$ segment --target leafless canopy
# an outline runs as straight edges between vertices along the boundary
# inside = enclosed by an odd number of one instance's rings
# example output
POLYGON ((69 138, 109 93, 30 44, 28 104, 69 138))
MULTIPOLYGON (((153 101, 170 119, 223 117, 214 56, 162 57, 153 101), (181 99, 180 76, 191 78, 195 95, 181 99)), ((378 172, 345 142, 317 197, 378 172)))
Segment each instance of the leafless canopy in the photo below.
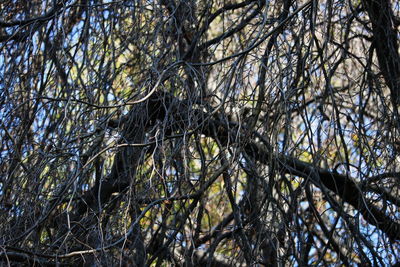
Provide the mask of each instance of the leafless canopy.
POLYGON ((340 265, 380 266, 400 263, 400 118, 400 65, 399 44, 400 6, 398 1, 380 0, 309 0, 156 0, 152 1, 98 0, 2 0, 0 8, 0 265, 181 266, 272 266, 340 265))

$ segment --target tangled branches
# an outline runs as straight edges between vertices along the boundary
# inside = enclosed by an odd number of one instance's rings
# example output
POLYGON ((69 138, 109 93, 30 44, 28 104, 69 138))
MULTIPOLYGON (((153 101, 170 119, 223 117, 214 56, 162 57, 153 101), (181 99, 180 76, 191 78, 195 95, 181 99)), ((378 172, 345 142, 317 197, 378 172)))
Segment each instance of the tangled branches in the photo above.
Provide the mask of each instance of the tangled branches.
POLYGON ((23 1, 5 0, 0 5, 0 140, 0 261, 5 264, 130 266, 199 265, 213 266, 344 265, 381 266, 398 263, 400 232, 399 207, 399 116, 400 60, 398 44, 399 5, 386 0, 353 2, 333 1, 187 1, 171 0, 149 1, 23 1))

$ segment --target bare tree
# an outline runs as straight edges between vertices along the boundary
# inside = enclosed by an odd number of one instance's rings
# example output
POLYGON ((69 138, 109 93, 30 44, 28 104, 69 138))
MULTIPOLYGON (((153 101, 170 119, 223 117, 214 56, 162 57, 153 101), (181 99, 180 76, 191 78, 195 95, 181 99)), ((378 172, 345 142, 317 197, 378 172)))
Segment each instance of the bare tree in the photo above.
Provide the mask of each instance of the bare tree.
POLYGON ((0 260, 4 265, 175 266, 301 266, 312 265, 379 266, 400 264, 400 171, 400 119, 400 63, 399 46, 400 6, 397 1, 380 0, 368 1, 217 0, 101 1, 79 0, 30 1, 4 0, 0 3, 0 260))

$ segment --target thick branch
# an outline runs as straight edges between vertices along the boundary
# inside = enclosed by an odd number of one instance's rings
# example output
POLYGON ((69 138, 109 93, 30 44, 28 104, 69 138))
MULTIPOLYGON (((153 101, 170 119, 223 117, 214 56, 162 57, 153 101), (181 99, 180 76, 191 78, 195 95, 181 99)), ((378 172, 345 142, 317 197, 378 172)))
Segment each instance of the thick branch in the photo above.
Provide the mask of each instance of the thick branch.
POLYGON ((363 2, 371 20, 373 32, 373 41, 381 70, 387 84, 391 91, 392 101, 395 110, 400 104, 400 60, 399 49, 397 41, 397 33, 394 27, 394 21, 395 19, 391 8, 390 1, 386 0, 367 0, 363 2))

